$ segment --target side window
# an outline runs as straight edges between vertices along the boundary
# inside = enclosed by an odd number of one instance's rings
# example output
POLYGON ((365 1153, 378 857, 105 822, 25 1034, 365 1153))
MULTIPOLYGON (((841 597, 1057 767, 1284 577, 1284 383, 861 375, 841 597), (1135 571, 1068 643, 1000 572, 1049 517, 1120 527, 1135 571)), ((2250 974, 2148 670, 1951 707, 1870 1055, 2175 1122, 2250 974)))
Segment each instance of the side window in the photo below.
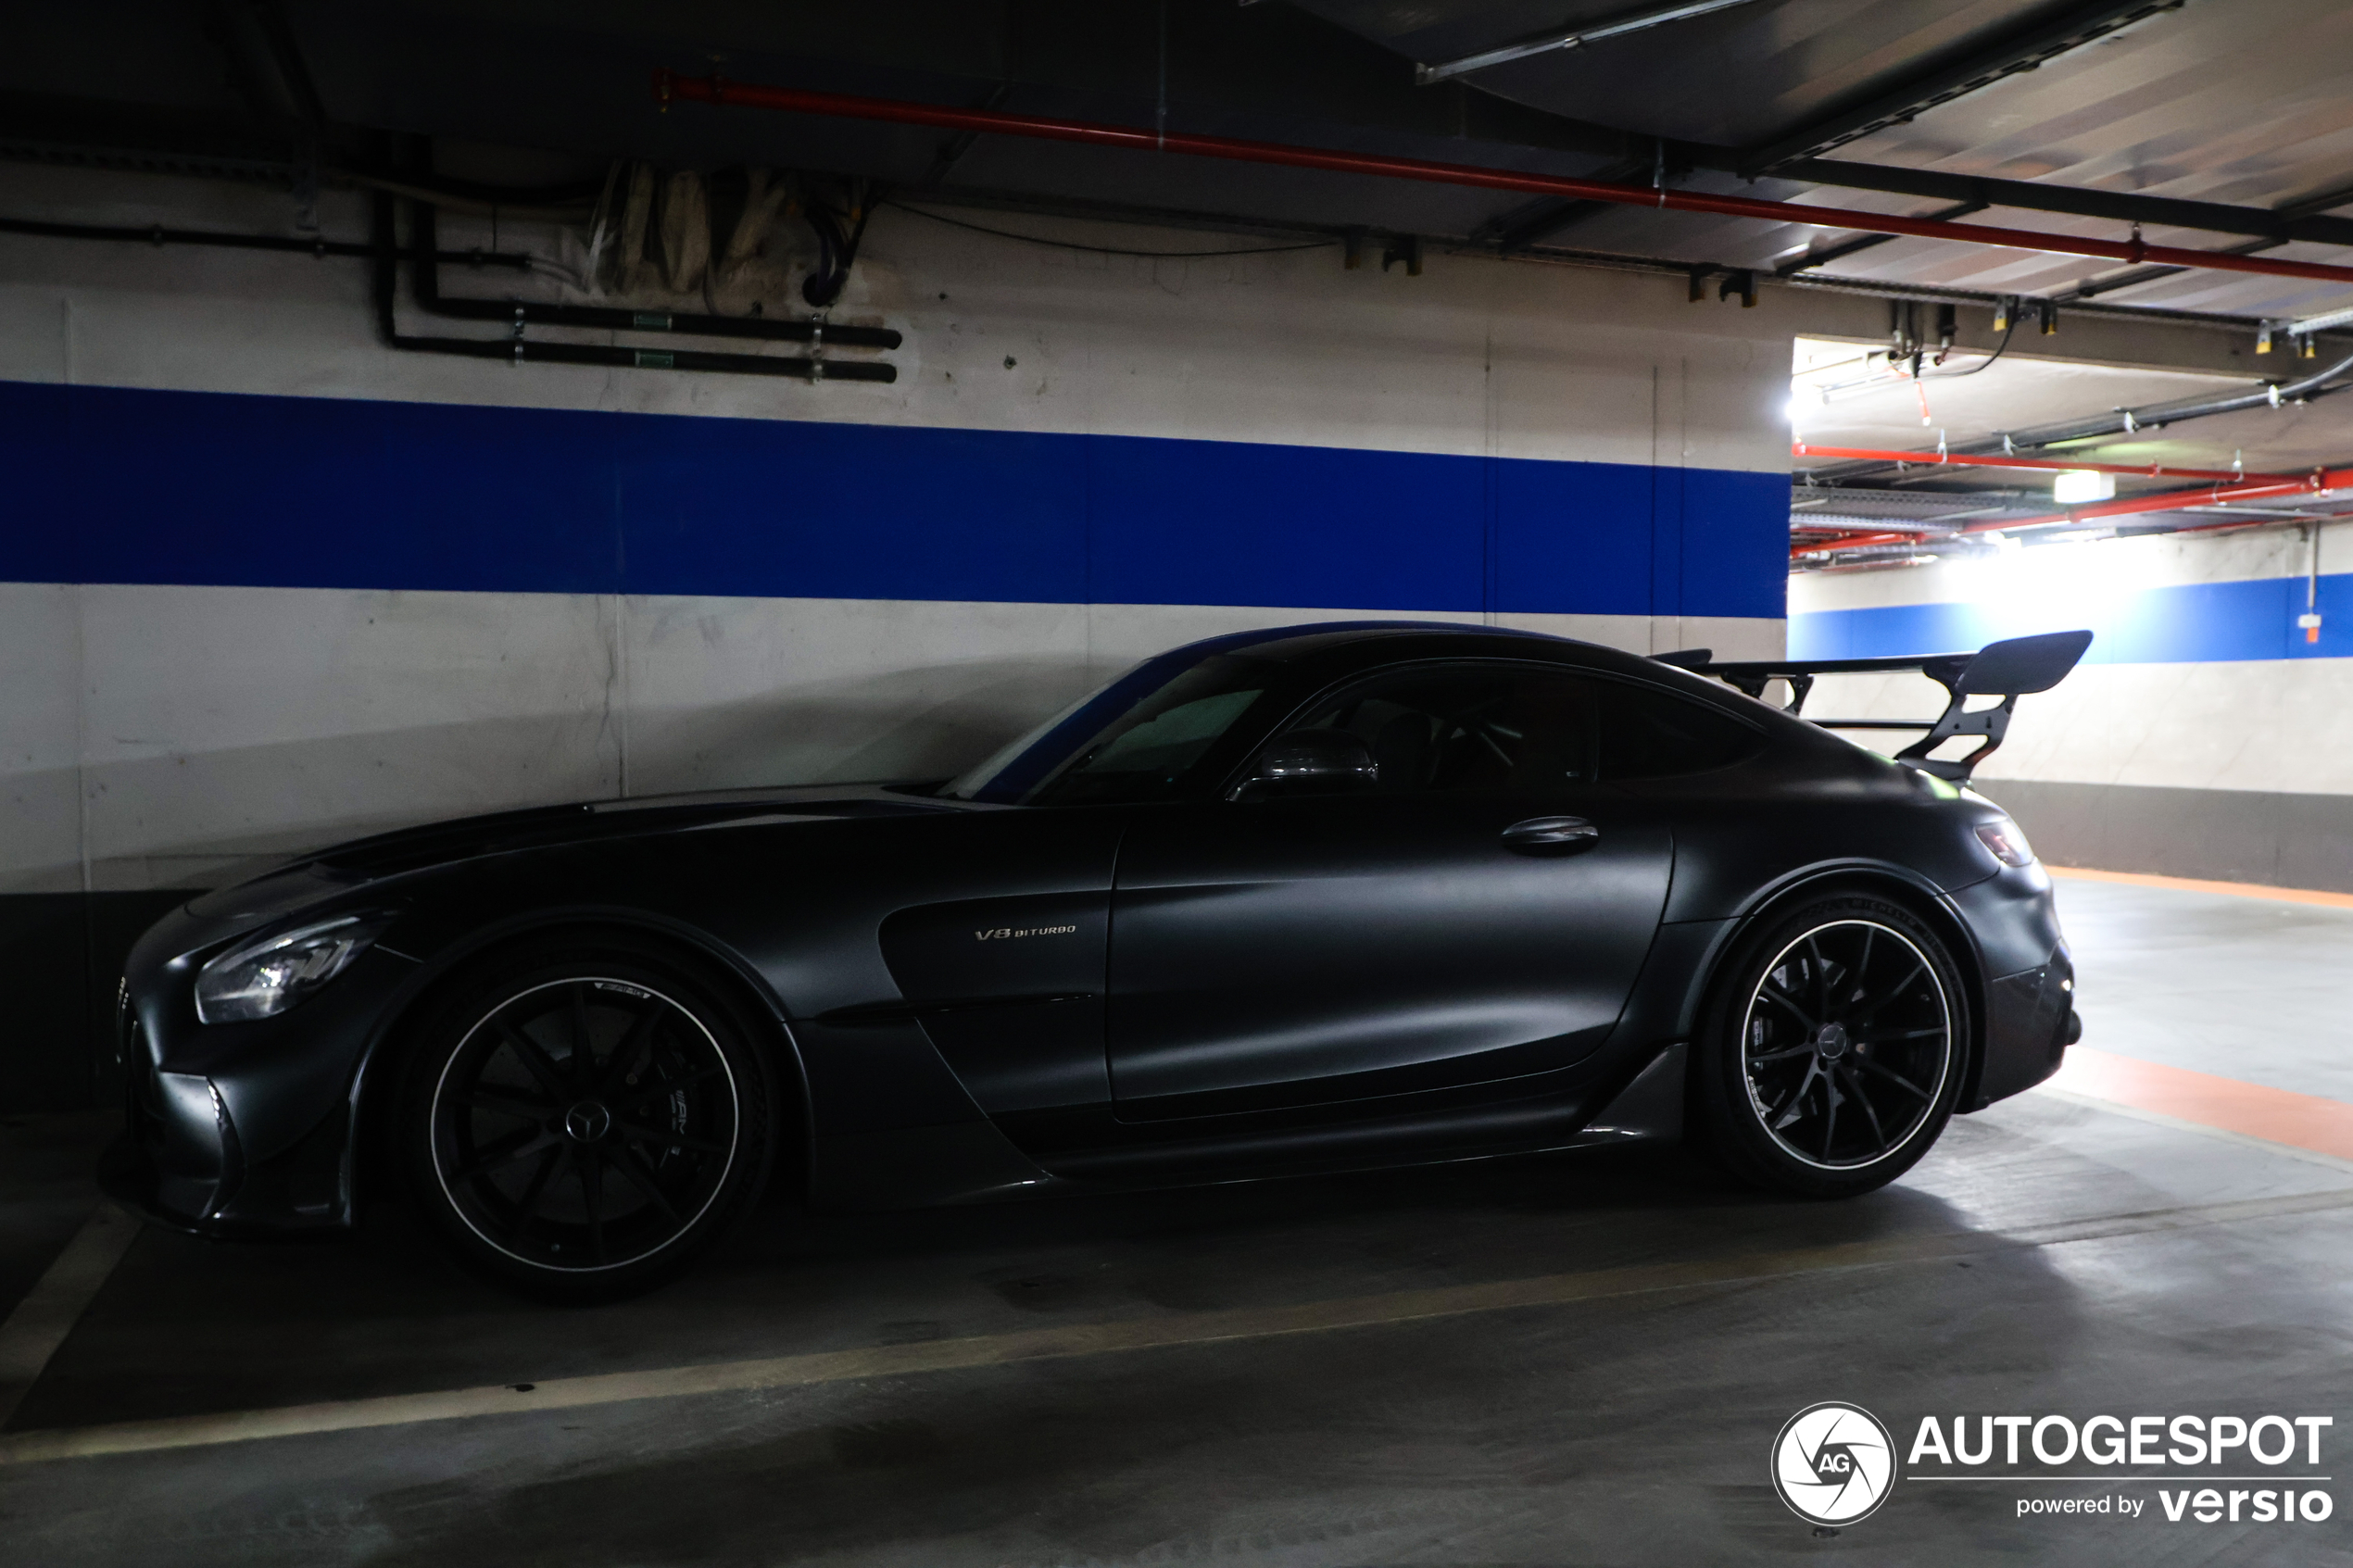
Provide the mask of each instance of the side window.
POLYGON ((1593 779, 1597 710, 1595 684, 1573 674, 1538 668, 1467 664, 1398 671, 1369 678, 1315 709, 1293 729, 1340 730, 1363 739, 1378 766, 1377 792, 1397 794, 1483 790, 1543 793, 1593 779))
POLYGON ((1266 671, 1253 661, 1214 658, 1195 667, 1119 714, 1045 783, 1026 797, 1029 804, 1059 806, 1126 803, 1164 798, 1179 790, 1192 769, 1263 695, 1266 671))
POLYGON ((1731 764, 1750 754, 1760 742, 1756 733, 1734 719, 1671 694, 1617 682, 1602 683, 1600 771, 1611 781, 1650 779, 1701 772, 1731 764))

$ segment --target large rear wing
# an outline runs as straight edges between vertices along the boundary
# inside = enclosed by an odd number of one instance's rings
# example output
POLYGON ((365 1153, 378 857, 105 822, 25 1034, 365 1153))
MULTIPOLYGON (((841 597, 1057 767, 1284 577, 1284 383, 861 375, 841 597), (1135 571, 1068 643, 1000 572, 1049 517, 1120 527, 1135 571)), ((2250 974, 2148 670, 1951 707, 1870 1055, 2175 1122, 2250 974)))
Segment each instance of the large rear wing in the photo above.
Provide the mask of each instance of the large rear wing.
POLYGON ((1995 641, 1977 652, 1842 659, 1785 659, 1717 663, 1708 649, 1692 649, 1654 656, 1664 663, 1721 679, 1753 697, 1761 697, 1769 681, 1786 680, 1793 695, 1787 712, 1799 717, 1816 678, 1829 674, 1918 671, 1943 685, 1948 694, 1947 707, 1934 721, 1817 719, 1809 721, 1827 729, 1923 731, 1921 737, 1896 754, 1896 759, 1956 783, 1968 780, 1976 766, 2001 746, 2018 696, 2051 690, 2076 666, 2094 638, 2087 629, 1995 641), (1976 735, 1982 744, 1959 759, 1935 759, 1931 754, 1948 740, 1976 735), (1969 698, 1998 696, 1999 704, 1969 710, 1969 698))

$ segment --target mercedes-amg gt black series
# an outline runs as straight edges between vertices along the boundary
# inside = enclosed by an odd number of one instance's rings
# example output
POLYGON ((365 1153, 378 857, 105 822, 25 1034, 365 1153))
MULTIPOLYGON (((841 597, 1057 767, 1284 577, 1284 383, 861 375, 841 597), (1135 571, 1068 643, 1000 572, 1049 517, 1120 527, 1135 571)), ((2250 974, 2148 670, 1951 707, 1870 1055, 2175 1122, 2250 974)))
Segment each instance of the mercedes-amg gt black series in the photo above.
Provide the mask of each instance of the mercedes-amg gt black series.
POLYGON ((1964 784, 2023 694, 2055 685, 2090 640, 2071 632, 1924 659, 1714 664, 1704 649, 1651 659, 1538 634, 1443 624, 1360 621, 1221 636, 1148 659, 951 782, 743 791, 513 811, 351 842, 195 899, 146 932, 129 960, 120 1022, 131 1126, 106 1161, 109 1190, 153 1219, 211 1236, 280 1235, 348 1227, 362 1198, 402 1183, 472 1263, 539 1295, 592 1299, 643 1287, 681 1269, 779 1178, 817 1206, 894 1206, 1440 1160, 1689 1135, 1741 1177, 1793 1194, 1835 1197, 1878 1188, 1920 1159, 1948 1121, 2048 1076, 2080 1030, 2049 883, 2014 822, 1964 784), (1894 760, 1797 716, 1818 674, 1898 668, 1943 682, 1950 701, 1894 760))

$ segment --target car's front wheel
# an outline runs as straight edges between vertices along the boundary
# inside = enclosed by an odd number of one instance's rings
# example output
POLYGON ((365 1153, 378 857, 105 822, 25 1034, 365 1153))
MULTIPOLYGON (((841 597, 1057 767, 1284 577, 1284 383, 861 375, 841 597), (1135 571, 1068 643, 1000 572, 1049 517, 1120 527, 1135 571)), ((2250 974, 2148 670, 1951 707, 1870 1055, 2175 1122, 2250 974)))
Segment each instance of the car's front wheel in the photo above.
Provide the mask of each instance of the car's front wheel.
POLYGON ((1944 942, 1923 920, 1898 904, 1871 896, 1821 898, 1768 921, 1744 943, 1714 990, 1699 1043, 1695 1110, 1711 1150, 1734 1173, 1758 1185, 1809 1197, 1844 1197, 1874 1189, 1906 1171, 1931 1147, 1950 1118, 1966 1062, 1969 1020, 1962 977, 1944 942))
POLYGON ((752 1025, 722 987, 656 948, 618 938, 590 943, 544 943, 510 951, 457 983, 428 1016, 409 1065, 398 1131, 420 1199, 443 1234, 477 1267, 538 1296, 573 1301, 610 1299, 650 1287, 680 1272, 751 1204, 766 1176, 772 1120, 768 1076, 752 1025))

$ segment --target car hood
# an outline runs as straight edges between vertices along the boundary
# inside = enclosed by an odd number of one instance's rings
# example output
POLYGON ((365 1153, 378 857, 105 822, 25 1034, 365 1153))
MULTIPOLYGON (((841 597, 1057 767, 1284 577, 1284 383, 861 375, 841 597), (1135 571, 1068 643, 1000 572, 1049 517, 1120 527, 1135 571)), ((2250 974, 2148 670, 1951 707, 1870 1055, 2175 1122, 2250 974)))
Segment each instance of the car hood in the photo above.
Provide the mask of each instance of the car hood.
POLYGON ((867 817, 892 817, 974 809, 961 802, 943 802, 908 792, 908 786, 867 784, 740 790, 663 796, 523 809, 441 822, 358 839, 305 855, 189 901, 187 912, 208 920, 243 920, 285 912, 338 890, 356 888, 382 879, 490 855, 680 831, 752 820, 824 822, 867 817))

